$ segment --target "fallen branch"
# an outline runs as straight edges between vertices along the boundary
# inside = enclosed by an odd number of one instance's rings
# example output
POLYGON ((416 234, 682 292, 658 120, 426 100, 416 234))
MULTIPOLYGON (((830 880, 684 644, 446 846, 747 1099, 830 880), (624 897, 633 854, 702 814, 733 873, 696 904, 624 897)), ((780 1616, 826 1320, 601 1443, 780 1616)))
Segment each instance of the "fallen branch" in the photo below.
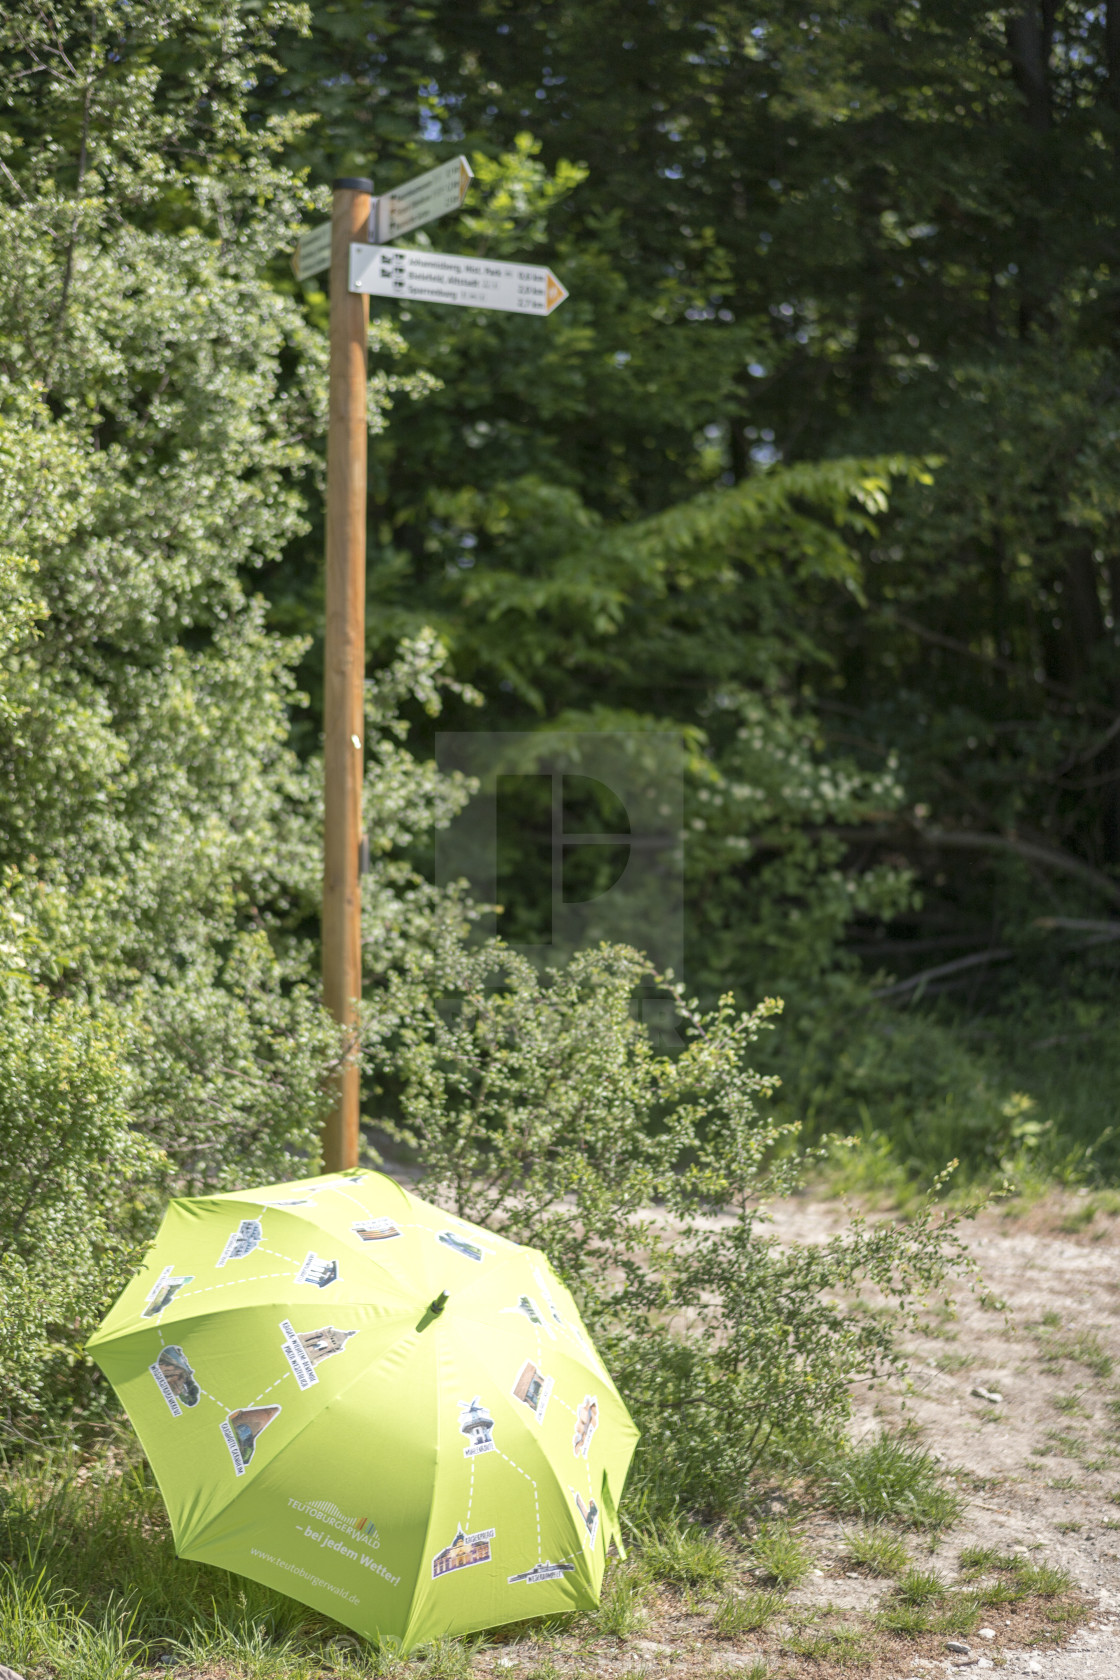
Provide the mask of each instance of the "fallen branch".
POLYGON ((907 979, 873 991, 871 995, 877 999, 898 995, 949 975, 965 970, 1011 959, 1016 954, 1011 948, 997 947, 984 952, 974 953, 947 963, 923 970, 907 979))
POLYGON ((1086 698, 1065 685, 1043 676, 1015 662, 996 655, 981 653, 959 639, 930 629, 895 609, 882 608, 882 616, 930 644, 971 659, 975 662, 1017 678, 1032 687, 1041 688, 1057 696, 1104 717, 1112 717, 1112 709, 1096 701, 1086 698))
POLYGON ((1120 939, 1120 922, 1055 916, 1035 918, 1034 925, 1046 929, 1064 929, 1097 933, 1113 939, 1120 939))
POLYGON ((1011 835, 984 834, 966 830, 943 830, 926 828, 919 832, 930 843, 948 848, 1013 852, 1027 860, 1061 871, 1081 880, 1120 907, 1120 885, 1091 866, 1065 852, 1011 835))
POLYGON ((1064 851, 1010 834, 1000 834, 967 829, 951 830, 909 825, 905 828, 877 829, 868 826, 836 827, 823 831, 854 843, 890 844, 902 847, 924 844, 945 849, 1011 852, 1027 860, 1075 877, 1120 907, 1120 884, 1085 862, 1064 851))

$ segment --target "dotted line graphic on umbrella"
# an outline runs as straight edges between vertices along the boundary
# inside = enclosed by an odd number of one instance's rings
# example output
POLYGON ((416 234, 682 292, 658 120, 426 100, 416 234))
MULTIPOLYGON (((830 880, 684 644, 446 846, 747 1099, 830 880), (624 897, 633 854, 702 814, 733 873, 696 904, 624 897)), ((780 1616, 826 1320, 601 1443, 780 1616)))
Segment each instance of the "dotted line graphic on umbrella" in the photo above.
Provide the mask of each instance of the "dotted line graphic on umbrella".
POLYGON ((533 1493, 534 1500, 538 1556, 538 1562, 543 1561, 539 1496, 536 1482, 519 1464, 498 1449, 498 1455, 530 1483, 533 1493))
MULTIPOLYGON (((268 1281, 279 1278, 291 1279, 287 1271, 268 1274, 259 1274, 253 1277, 235 1278, 219 1284, 205 1286, 183 1292, 176 1297, 178 1304, 202 1294, 232 1287, 238 1287, 259 1281, 268 1281)), ((162 1321, 162 1308, 156 1322, 162 1321)))
POLYGON ((470 1480, 468 1494, 465 1528, 469 1531, 473 1502, 475 1475, 475 1458, 470 1459, 470 1480))
POLYGON ((213 1401, 227 1417, 233 1409, 225 1405, 215 1396, 199 1384, 199 1391, 201 1395, 213 1401))
POLYGON ((282 1373, 278 1378, 249 1403, 249 1407, 254 1407, 260 1404, 262 1400, 283 1382, 289 1379, 292 1375, 292 1371, 288 1370, 282 1373))
MULTIPOLYGON (((573 1407, 560 1396, 554 1392, 550 1403, 556 1405, 568 1412, 575 1422, 579 1422, 579 1410, 573 1407)), ((589 1495, 593 1494, 590 1463, 587 1455, 583 1454, 587 1478, 589 1495)))

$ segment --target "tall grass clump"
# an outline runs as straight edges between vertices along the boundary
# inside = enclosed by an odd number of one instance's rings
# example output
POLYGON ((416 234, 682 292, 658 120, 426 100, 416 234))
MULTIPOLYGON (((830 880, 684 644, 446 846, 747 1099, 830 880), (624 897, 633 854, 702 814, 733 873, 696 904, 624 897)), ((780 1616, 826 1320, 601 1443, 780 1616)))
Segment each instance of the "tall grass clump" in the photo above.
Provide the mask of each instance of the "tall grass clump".
POLYGON ((684 1523, 675 1515, 641 1533, 639 1539, 641 1562, 646 1573, 654 1580, 688 1589, 713 1590, 726 1584, 732 1573, 732 1561, 725 1546, 698 1527, 684 1523))
POLYGON ((946 1485, 938 1463, 928 1452, 885 1434, 869 1444, 844 1448, 826 1458, 818 1471, 818 1487, 832 1508, 842 1515, 854 1515, 870 1522, 890 1521, 917 1529, 942 1529, 957 1521, 964 1506, 960 1495, 946 1485))

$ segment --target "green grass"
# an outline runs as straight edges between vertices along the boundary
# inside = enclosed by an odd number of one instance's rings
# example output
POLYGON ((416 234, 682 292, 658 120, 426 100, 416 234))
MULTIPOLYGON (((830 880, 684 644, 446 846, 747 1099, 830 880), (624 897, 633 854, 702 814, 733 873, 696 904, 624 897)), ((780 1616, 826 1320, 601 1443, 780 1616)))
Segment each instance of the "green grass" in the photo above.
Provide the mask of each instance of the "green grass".
POLYGON ((889 1578, 898 1575, 908 1566, 909 1555, 905 1545, 899 1536, 886 1529, 873 1528, 845 1534, 845 1543, 849 1559, 854 1563, 878 1576, 889 1578))
POLYGON ((834 1510, 843 1515, 854 1515, 871 1522, 890 1521, 918 1529, 939 1530, 958 1520, 964 1505, 959 1494, 946 1485, 938 1464, 928 1452, 886 1435, 865 1446, 850 1448, 828 1461, 822 1468, 819 1481, 820 1490, 834 1510))
POLYGON ((1051 1405, 1063 1415, 1088 1418, 1092 1415, 1090 1409, 1085 1406, 1079 1394, 1055 1395, 1051 1397, 1051 1405))
POLYGON ((934 1573, 909 1569, 898 1580, 896 1590, 899 1601, 910 1606, 920 1606, 930 1604, 940 1599, 944 1591, 944 1585, 934 1573))
POLYGON ((766 1627, 772 1621, 781 1613, 785 1606, 784 1595, 777 1591, 759 1591, 726 1596, 717 1607, 712 1618, 714 1628, 720 1636, 731 1638, 766 1627))
MULTIPOLYGON (((1112 1375, 1115 1362, 1103 1345, 1095 1331, 1083 1330, 1063 1335, 1052 1333, 1040 1335, 1039 1340, 1043 1363, 1053 1368, 1067 1361, 1081 1364, 1102 1380, 1112 1375)), ((1044 1326, 1047 1319, 1056 1315, 1044 1315, 1044 1326)))
POLYGON ((958 1567, 962 1577, 971 1578, 986 1573, 1015 1570, 1018 1566, 1018 1557, 1014 1554, 1005 1554, 992 1547, 969 1546, 962 1549, 959 1556, 958 1567))
POLYGON ((690 1589, 716 1589, 726 1585, 732 1574, 732 1561, 725 1547, 698 1527, 683 1525, 675 1518, 647 1531, 639 1537, 641 1563, 650 1579, 690 1589))
POLYGON ((1022 1601, 1028 1597, 1053 1598, 1071 1590, 1074 1581, 1066 1571, 1046 1564, 1037 1564, 1022 1555, 1002 1553, 993 1548, 965 1547, 960 1554, 959 1566, 962 1579, 973 1580, 985 1575, 999 1575, 1006 1578, 986 1586, 979 1586, 975 1590, 978 1601, 988 1607, 1022 1601))
POLYGON ((1083 1620, 1085 1613, 1083 1606, 1076 1604, 1066 1604, 1048 1607, 1046 1611, 1046 1618, 1052 1625, 1059 1626, 1083 1620))
POLYGON ((135 1605, 107 1603, 99 1614, 90 1618, 74 1595, 51 1585, 43 1576, 23 1581, 8 1566, 0 1566, 0 1650, 5 1664, 21 1671, 46 1667, 62 1680, 127 1680, 140 1649, 132 1634, 138 1611, 135 1605))
POLYGON ((782 1650, 796 1656, 846 1667, 866 1668, 871 1660, 871 1655, 858 1629, 840 1628, 829 1631, 793 1634, 782 1640, 782 1650))
POLYGON ((932 1361, 938 1370, 947 1373, 958 1372, 970 1369, 977 1364, 977 1356, 970 1354, 944 1353, 932 1361))
MULTIPOLYGON (((403 1661, 294 1601, 230 1574, 176 1559, 160 1496, 134 1446, 122 1436, 98 1461, 60 1454, 37 1463, 17 1461, 0 1489, 0 1659, 34 1680, 129 1680, 169 1656, 180 1669, 247 1680, 469 1680, 475 1639, 440 1639, 403 1661)), ((960 1556, 961 1576, 975 1584, 962 1591, 913 1566, 904 1539, 887 1524, 938 1529, 960 1503, 930 1456, 902 1438, 885 1439, 834 1455, 817 1473, 835 1508, 853 1510, 865 1523, 844 1537, 851 1562, 897 1583, 877 1615, 862 1627, 832 1626, 810 1615, 782 1641, 785 1654, 840 1671, 864 1672, 873 1660, 875 1631, 906 1637, 970 1635, 988 1607, 1042 1599, 1056 1631, 1083 1618, 1081 1608, 1062 1603, 1072 1584, 1065 1571, 989 1548, 965 1547, 960 1556)), ((735 1552, 701 1528, 673 1518, 640 1534, 632 1561, 610 1565, 598 1611, 547 1622, 528 1680, 560 1680, 557 1627, 572 1626, 578 1644, 605 1635, 623 1639, 642 1630, 654 1581, 718 1599, 711 1616, 714 1633, 730 1641, 790 1616, 784 1591, 804 1579, 814 1563, 804 1536, 790 1520, 762 1523, 749 1545, 752 1562, 771 1577, 773 1590, 731 1591, 735 1552)), ((735 1674, 773 1677, 784 1671, 778 1660, 735 1674)))
POLYGON ((1026 1559, 1016 1559, 1015 1571, 1023 1596, 1054 1597, 1071 1590, 1074 1584, 1071 1576, 1060 1568, 1043 1564, 1036 1564, 1026 1559))
POLYGON ((984 1611, 1015 1604, 1031 1598, 1053 1599, 1071 1590, 1072 1582, 1067 1572, 1045 1565, 1037 1565, 1021 1555, 1002 1553, 993 1548, 975 1546, 963 1548, 960 1558, 961 1579, 977 1583, 964 1589, 944 1585, 934 1574, 910 1570, 898 1580, 893 1596, 880 1609, 877 1619, 882 1630, 911 1638, 930 1634, 966 1636, 974 1632, 984 1611), (984 1583, 978 1577, 995 1575, 998 1579, 984 1583))
POLYGON ((977 1586, 976 1591, 977 1600, 988 1609, 1019 1602, 1028 1594, 1014 1581, 1000 1580, 993 1583, 977 1586))
POLYGON ((802 1537, 785 1522, 761 1524, 750 1545, 750 1555, 757 1566, 765 1571, 768 1577, 778 1585, 786 1589, 794 1587, 807 1577, 813 1566, 813 1559, 804 1544, 802 1537))
POLYGON ((1076 1208, 1070 1211, 1059 1223, 1059 1230, 1065 1234, 1076 1234, 1087 1228, 1094 1220, 1098 1210, 1096 1204, 1090 1201, 1086 1201, 1076 1208))
POLYGON ((24 1462, 9 1468, 0 1514, 0 1558, 6 1560, 0 1616, 7 1629, 0 1651, 24 1649, 33 1629, 40 1653, 35 1666, 49 1666, 60 1680, 111 1680, 120 1662, 150 1664, 167 1652, 188 1657, 214 1652, 246 1673, 301 1676, 318 1667, 325 1648, 354 1637, 333 1622, 291 1599, 221 1570, 177 1559, 162 1500, 142 1462, 120 1465, 120 1457, 136 1450, 129 1444, 113 1462, 82 1466, 62 1453, 34 1465, 24 1462), (62 1641, 53 1656, 51 1640, 62 1641))
POLYGON ((413 1654, 413 1661, 422 1664, 424 1680, 466 1680, 471 1672, 471 1645, 462 1639, 445 1637, 432 1642, 413 1654))
POLYGON ((914 1604, 895 1599, 883 1605, 875 1619, 884 1631, 912 1637, 933 1633, 950 1637, 970 1635, 979 1624, 982 1606, 977 1595, 943 1589, 937 1600, 914 1604))
POLYGON ((1063 1456, 1077 1457, 1086 1445, 1085 1438, 1058 1430, 1046 1430, 1045 1437, 1063 1456))
POLYGON ((617 1565, 611 1566, 605 1579, 599 1608, 591 1614, 591 1621, 599 1632, 617 1637, 623 1637, 640 1631, 645 1626, 646 1618, 645 1600, 649 1592, 648 1582, 641 1570, 631 1564, 617 1565))
POLYGON ((552 1653, 545 1655, 543 1659, 530 1666, 526 1671, 525 1680, 561 1680, 564 1671, 552 1653))

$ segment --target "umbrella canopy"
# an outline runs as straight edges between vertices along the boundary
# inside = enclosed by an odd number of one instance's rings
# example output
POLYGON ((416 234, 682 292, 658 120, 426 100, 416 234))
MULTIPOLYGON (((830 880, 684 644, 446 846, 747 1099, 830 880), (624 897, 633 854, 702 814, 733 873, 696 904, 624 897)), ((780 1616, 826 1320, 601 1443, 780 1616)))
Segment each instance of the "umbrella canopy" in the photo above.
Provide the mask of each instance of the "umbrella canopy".
POLYGON ((352 1172, 172 1203, 142 1267, 88 1345, 135 1425, 164 1496, 179 1555, 238 1572, 305 1602, 364 1634, 398 1641, 403 1651, 438 1636, 596 1604, 637 1431, 581 1323, 574 1301, 543 1255, 432 1207, 380 1173, 352 1172))

